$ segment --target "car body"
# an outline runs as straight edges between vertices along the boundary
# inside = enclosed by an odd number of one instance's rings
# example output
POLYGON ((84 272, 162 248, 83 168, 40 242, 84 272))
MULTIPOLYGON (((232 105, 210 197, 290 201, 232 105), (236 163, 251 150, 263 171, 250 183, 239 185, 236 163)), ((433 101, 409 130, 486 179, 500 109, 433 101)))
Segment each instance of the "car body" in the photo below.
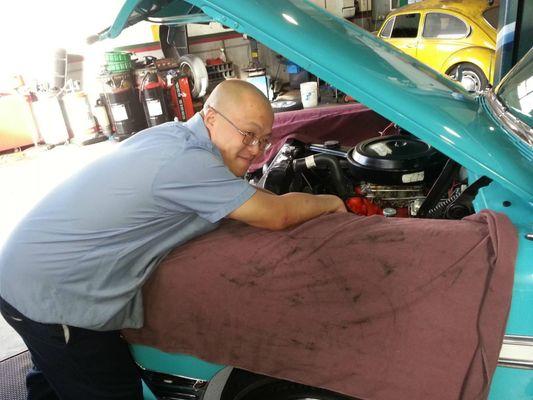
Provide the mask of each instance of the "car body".
POLYGON ((449 75, 461 81, 465 88, 472 91, 484 89, 488 83, 493 83, 496 40, 496 31, 499 7, 495 5, 489 6, 487 0, 473 0, 466 2, 458 0, 447 1, 439 0, 427 0, 396 9, 389 14, 378 33, 377 36, 428 65, 443 74, 449 75), (462 71, 462 76, 458 77, 458 66, 462 71))
MULTIPOLYGON (((112 27, 100 34, 100 39, 116 37, 126 27, 143 18, 170 25, 215 20, 241 33, 245 33, 346 93, 435 148, 461 165, 467 171, 469 183, 483 176, 488 177, 493 183, 480 189, 474 200, 475 210, 488 209, 507 214, 519 233, 519 247, 516 261, 512 303, 500 363, 492 380, 490 399, 530 399, 533 395, 533 314, 530 309, 533 304, 533 248, 532 238, 533 222, 533 150, 531 142, 531 100, 532 52, 528 53, 525 62, 513 70, 518 76, 505 79, 501 84, 514 83, 514 88, 507 97, 514 105, 508 113, 505 108, 495 109, 500 99, 491 92, 481 95, 469 93, 461 86, 388 44, 346 21, 335 17, 315 5, 301 0, 243 1, 209 0, 172 1, 167 2, 127 0, 112 27)), ((180 381, 184 392, 202 388, 203 399, 221 399, 223 390, 234 384, 231 368, 213 364, 182 354, 168 354, 146 346, 133 346, 132 351, 137 362, 145 369, 164 373, 162 382, 180 381)))

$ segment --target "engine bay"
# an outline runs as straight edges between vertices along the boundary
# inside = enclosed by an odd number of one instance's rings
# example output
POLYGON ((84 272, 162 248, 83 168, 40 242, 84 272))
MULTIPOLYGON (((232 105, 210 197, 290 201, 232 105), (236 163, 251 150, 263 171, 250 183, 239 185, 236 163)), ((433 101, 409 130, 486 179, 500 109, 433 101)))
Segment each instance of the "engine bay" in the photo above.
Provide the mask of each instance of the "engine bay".
POLYGON ((431 146, 404 131, 392 135, 384 135, 361 141, 353 147, 342 146, 337 140, 329 140, 319 144, 307 144, 295 139, 288 140, 271 160, 260 169, 247 175, 247 179, 256 186, 280 195, 290 192, 301 192, 313 194, 334 194, 343 199, 349 211, 361 215, 383 215, 387 217, 410 217, 444 219, 460 219, 475 212, 471 203, 480 188, 491 182, 484 176, 469 186, 466 170, 431 146))

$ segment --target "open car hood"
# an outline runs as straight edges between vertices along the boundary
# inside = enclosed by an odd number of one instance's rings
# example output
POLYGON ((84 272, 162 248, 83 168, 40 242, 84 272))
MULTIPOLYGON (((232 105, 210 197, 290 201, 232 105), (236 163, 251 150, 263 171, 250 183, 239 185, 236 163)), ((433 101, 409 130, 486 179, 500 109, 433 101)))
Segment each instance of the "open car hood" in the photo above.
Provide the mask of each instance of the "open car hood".
POLYGON ((497 120, 487 108, 482 96, 471 95, 459 85, 350 22, 336 17, 321 8, 302 0, 165 0, 127 0, 112 26, 100 34, 100 38, 115 37, 126 27, 143 19, 170 25, 214 20, 239 32, 245 33, 319 77, 420 138, 478 175, 485 175, 498 182, 531 204, 533 200, 533 149, 517 141, 497 120))

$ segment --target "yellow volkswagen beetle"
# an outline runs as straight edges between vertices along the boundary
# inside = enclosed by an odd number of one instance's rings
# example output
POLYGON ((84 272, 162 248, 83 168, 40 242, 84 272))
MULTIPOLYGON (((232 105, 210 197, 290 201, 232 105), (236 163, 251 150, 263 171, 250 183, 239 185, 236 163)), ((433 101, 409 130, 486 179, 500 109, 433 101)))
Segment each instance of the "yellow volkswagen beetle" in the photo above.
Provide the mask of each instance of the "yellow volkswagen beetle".
POLYGON ((378 33, 379 37, 440 72, 460 81, 468 91, 480 91, 493 82, 497 24, 499 8, 497 0, 492 6, 488 0, 426 0, 397 9, 390 13, 378 33))

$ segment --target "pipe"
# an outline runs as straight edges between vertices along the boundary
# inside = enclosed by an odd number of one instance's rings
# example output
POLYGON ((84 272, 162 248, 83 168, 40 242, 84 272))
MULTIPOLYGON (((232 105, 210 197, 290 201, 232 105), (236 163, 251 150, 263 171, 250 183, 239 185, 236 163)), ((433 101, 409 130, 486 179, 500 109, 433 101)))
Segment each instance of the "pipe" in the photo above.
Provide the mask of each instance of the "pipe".
POLYGON ((295 172, 299 172, 316 168, 319 169, 326 169, 330 171, 331 175, 331 180, 339 197, 344 200, 347 198, 347 192, 339 160, 334 156, 323 154, 317 154, 302 158, 293 160, 293 169, 295 172))

